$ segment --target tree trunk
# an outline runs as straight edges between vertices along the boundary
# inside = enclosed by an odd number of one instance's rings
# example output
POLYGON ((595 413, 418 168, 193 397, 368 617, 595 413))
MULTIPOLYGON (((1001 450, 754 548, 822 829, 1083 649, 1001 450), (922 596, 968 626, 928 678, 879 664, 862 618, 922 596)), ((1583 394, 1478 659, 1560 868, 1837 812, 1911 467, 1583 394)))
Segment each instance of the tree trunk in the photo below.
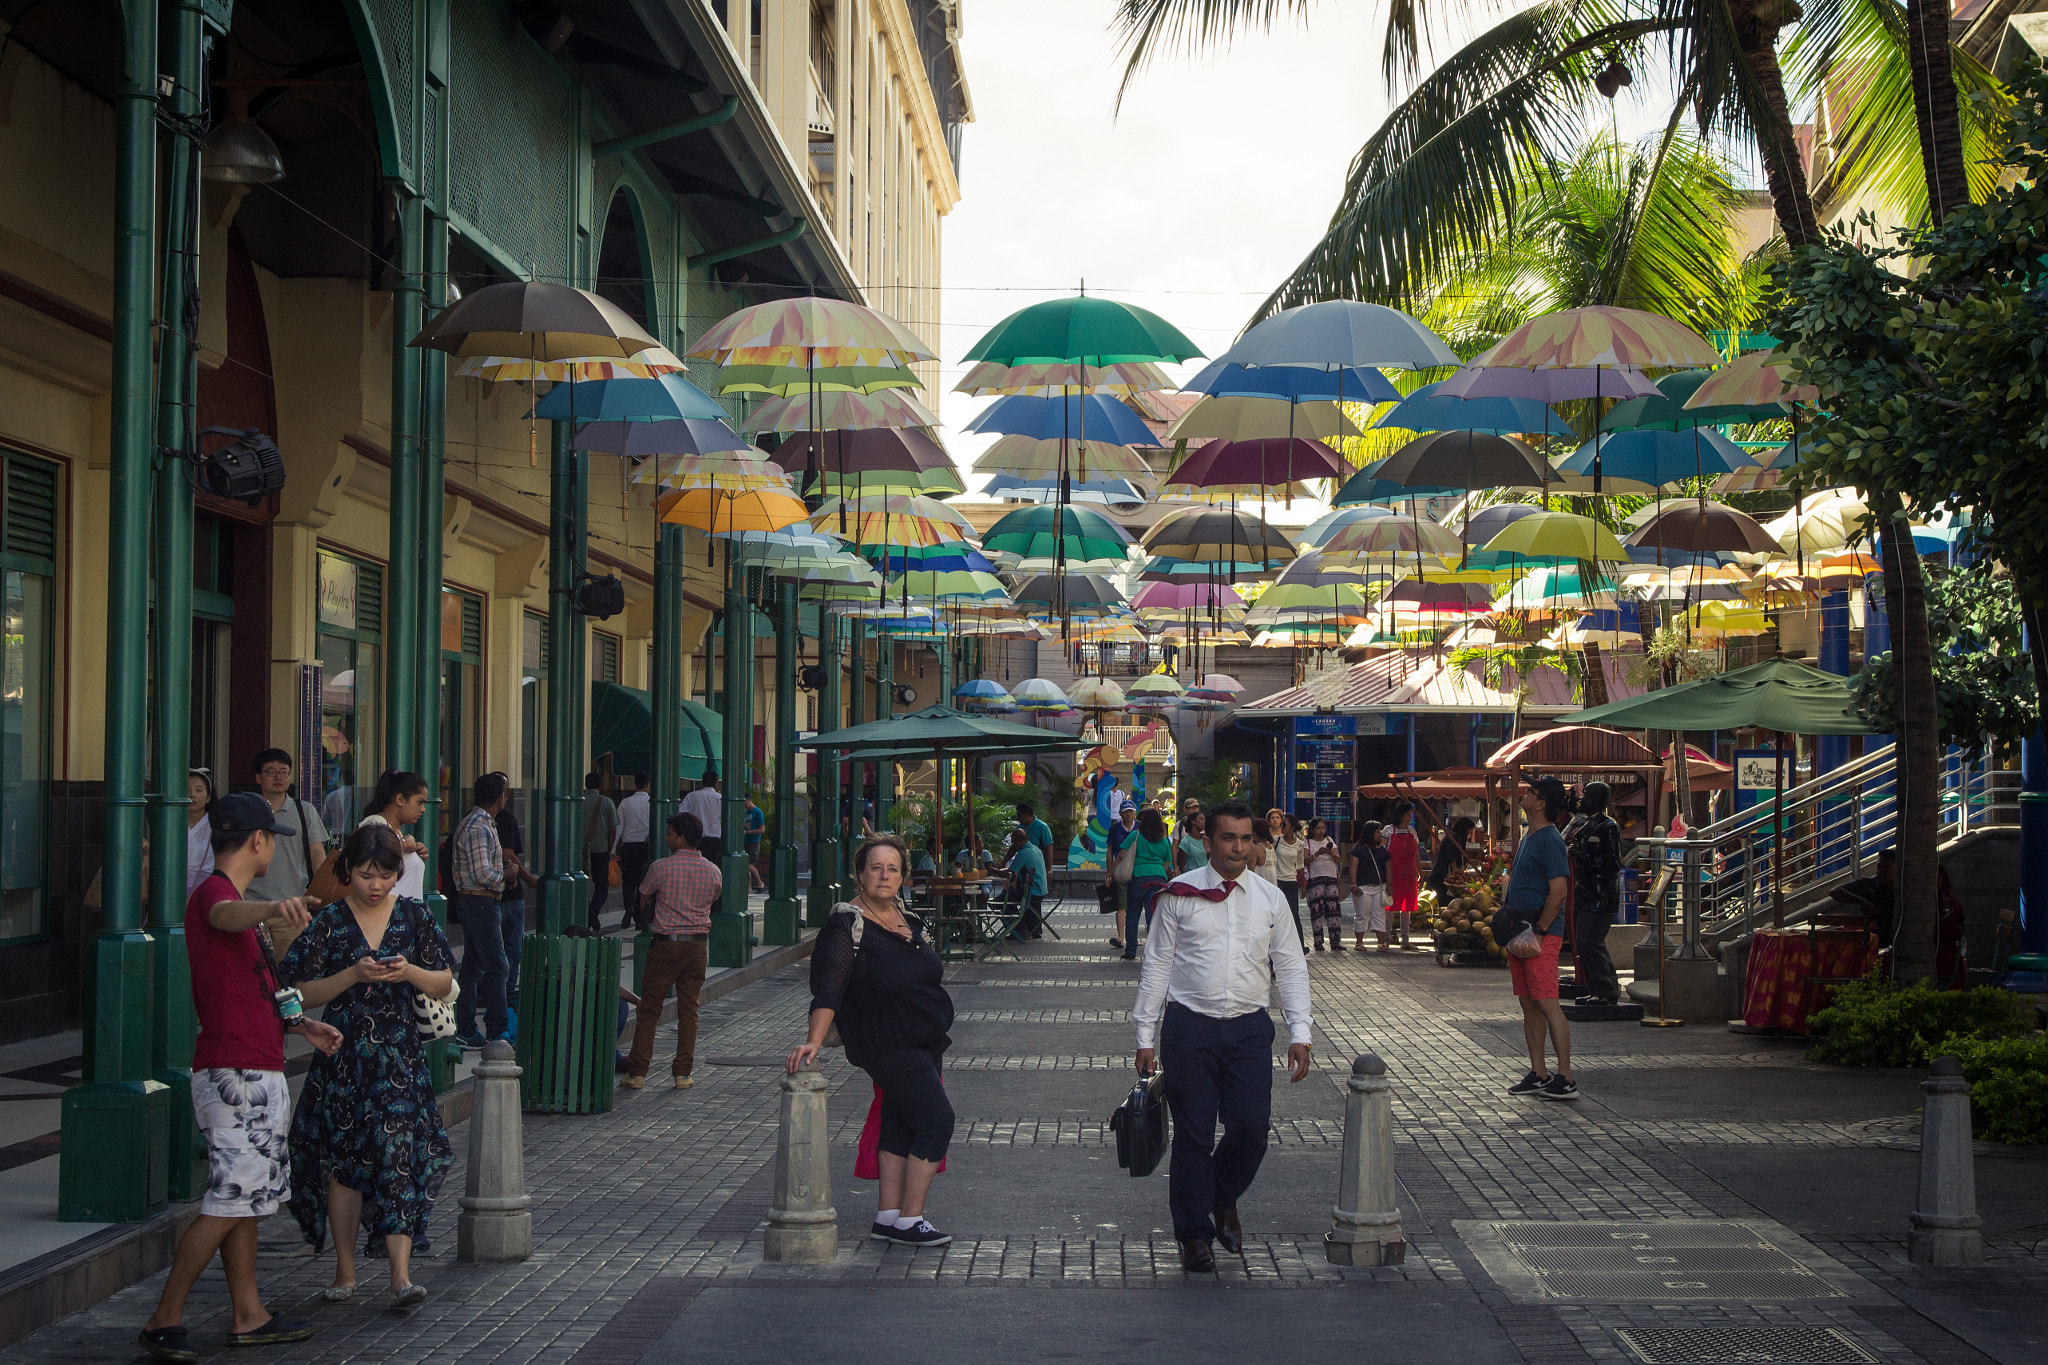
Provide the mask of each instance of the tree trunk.
POLYGON ((1745 5, 1734 5, 1737 36, 1751 71, 1762 88, 1767 107, 1756 117, 1756 138, 1775 214, 1789 247, 1795 248, 1819 241, 1817 216, 1811 197, 1805 165, 1794 139, 1783 77, 1775 48, 1779 28, 1764 26, 1745 5))
POLYGON ((1606 704, 1609 698, 1602 660, 1601 646, 1597 642, 1589 641, 1583 647, 1583 699, 1585 707, 1590 708, 1606 704))
POLYGON ((1895 780, 1897 871, 1900 916, 1893 948, 1893 974, 1899 980, 1921 980, 1934 976, 1938 920, 1938 851, 1941 813, 1940 762, 1931 654, 1923 576, 1909 524, 1894 498, 1881 523, 1885 581, 1895 667, 1898 728, 1894 743, 1904 774, 1895 780))
POLYGON ((1959 96, 1953 79, 1949 0, 1907 0, 1905 14, 1914 101, 1931 222, 1938 227, 1951 209, 1971 202, 1960 121, 1959 96))

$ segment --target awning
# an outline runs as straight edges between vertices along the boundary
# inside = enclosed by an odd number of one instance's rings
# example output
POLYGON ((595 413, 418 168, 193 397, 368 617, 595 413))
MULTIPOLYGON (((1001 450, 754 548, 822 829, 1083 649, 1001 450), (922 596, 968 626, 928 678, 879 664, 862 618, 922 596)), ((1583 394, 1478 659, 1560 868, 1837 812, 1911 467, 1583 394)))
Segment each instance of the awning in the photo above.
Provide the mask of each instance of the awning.
MULTIPOLYGON (((651 696, 648 692, 609 682, 592 683, 590 703, 590 743, 593 757, 611 755, 613 772, 651 773, 653 757, 651 696)), ((679 778, 701 779, 723 742, 723 717, 696 702, 684 700, 679 739, 679 778)))

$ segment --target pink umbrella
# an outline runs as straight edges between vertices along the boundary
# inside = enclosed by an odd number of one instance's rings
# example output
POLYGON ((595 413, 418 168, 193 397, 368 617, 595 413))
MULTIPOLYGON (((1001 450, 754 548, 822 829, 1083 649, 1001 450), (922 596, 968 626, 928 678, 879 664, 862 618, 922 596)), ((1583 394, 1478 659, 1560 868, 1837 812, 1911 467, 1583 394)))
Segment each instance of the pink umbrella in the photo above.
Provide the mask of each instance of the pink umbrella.
POLYGON ((1229 584, 1200 582, 1186 583, 1148 582, 1131 601, 1132 607, 1139 610, 1190 610, 1241 605, 1241 598, 1229 584))
POLYGON ((1488 398, 1528 398, 1544 403, 1595 398, 1659 397, 1662 393, 1642 371, 1598 367, 1546 369, 1481 365, 1484 355, 1442 382, 1435 391, 1437 396, 1465 399, 1488 398))

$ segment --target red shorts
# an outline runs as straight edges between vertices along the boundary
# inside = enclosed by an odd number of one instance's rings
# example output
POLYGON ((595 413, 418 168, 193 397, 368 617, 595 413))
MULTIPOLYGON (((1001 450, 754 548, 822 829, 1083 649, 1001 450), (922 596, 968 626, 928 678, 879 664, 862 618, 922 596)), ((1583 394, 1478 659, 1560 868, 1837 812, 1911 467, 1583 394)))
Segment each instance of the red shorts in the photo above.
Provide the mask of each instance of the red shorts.
POLYGON ((1546 934, 1541 937, 1543 948, 1540 954, 1529 959, 1507 954, 1514 996, 1536 999, 1559 999, 1558 963, 1563 940, 1563 935, 1546 934))

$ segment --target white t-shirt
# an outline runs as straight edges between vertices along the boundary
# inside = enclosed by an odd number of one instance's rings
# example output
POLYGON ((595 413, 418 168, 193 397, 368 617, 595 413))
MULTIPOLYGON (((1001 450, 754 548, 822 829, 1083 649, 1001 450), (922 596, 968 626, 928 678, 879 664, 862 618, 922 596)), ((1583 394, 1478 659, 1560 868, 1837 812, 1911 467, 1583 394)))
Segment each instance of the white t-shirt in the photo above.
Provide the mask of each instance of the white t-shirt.
POLYGON ((615 852, 620 845, 643 843, 648 839, 651 813, 651 797, 648 792, 638 791, 622 799, 618 806, 619 822, 614 845, 615 852))
POLYGON ((722 814, 723 794, 718 790, 705 785, 681 798, 680 808, 682 812, 695 815, 701 821, 703 836, 722 838, 722 814))
POLYGON ((187 891, 188 897, 200 882, 213 871, 214 862, 210 839, 211 835, 210 818, 203 815, 198 822, 188 828, 187 845, 187 891))
MULTIPOLYGON (((424 856, 416 853, 403 854, 404 867, 394 891, 397 896, 420 899, 424 897, 424 856)), ((375 823, 389 827, 389 823, 381 815, 371 814, 359 822, 359 826, 375 823)))

